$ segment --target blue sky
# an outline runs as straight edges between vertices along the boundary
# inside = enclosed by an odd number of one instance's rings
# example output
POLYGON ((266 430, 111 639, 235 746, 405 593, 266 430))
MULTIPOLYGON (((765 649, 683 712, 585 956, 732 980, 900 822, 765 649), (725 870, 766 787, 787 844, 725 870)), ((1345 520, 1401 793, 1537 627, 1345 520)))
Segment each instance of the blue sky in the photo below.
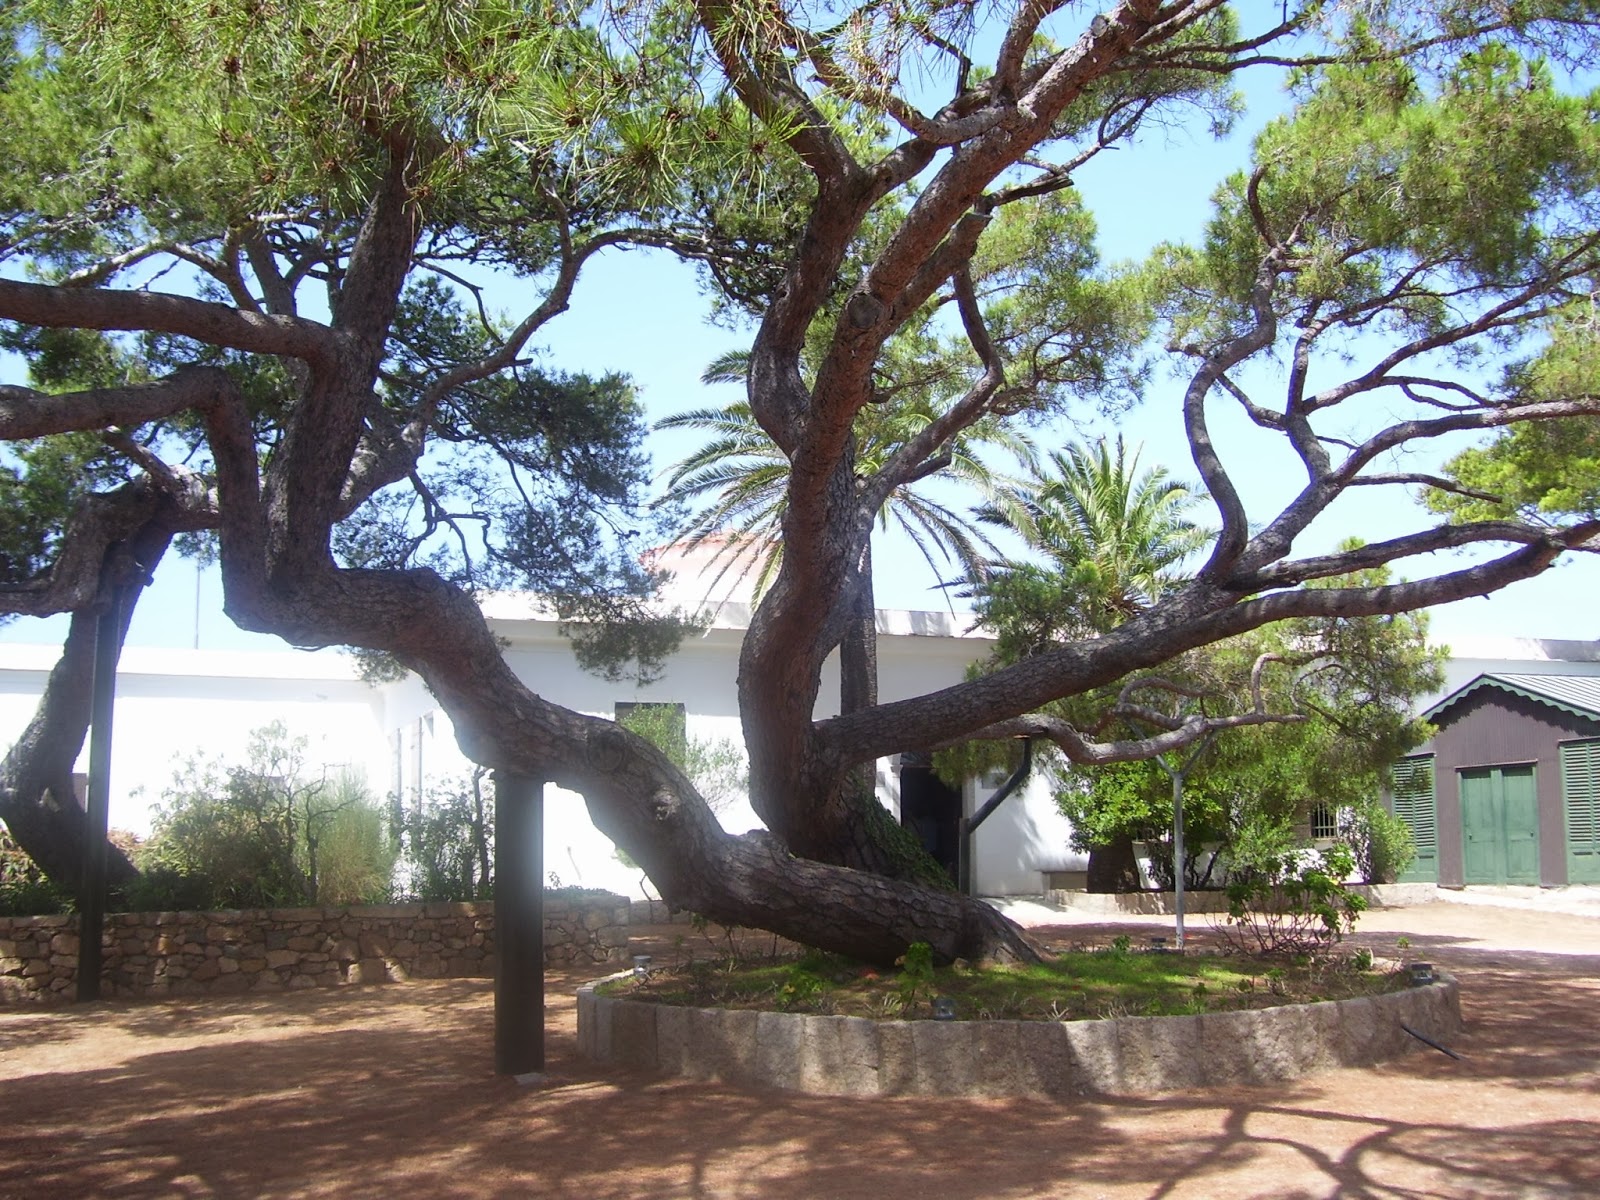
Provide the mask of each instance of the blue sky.
MULTIPOLYGON (((541 331, 547 365, 571 371, 621 371, 636 380, 651 418, 736 398, 735 388, 705 389, 697 380, 703 367, 721 352, 748 344, 748 335, 709 326, 692 269, 656 252, 611 253, 587 265, 570 309, 541 331)), ((1264 76, 1252 83, 1251 109, 1225 143, 1211 141, 1201 125, 1152 130, 1136 147, 1108 152, 1074 178, 1098 221, 1107 259, 1142 257, 1157 241, 1190 239, 1199 234, 1208 211, 1207 199, 1221 177, 1244 162, 1251 135, 1282 105, 1273 80, 1264 76)), ((1433 629, 1444 640, 1478 634, 1579 638, 1600 636, 1589 598, 1600 594, 1600 566, 1590 556, 1487 599, 1468 600, 1435 611, 1433 629)), ((131 637, 134 644, 277 649, 281 642, 236 631, 221 614, 218 580, 175 558, 165 564, 140 606, 131 637)), ((1237 479, 1256 520, 1271 515, 1294 488, 1293 460, 1274 454, 1274 440, 1220 410, 1216 433, 1224 453, 1252 466, 1237 479)), ((1178 384, 1161 379, 1119 425, 1129 444, 1143 444, 1142 465, 1162 465, 1181 478, 1193 474, 1177 413, 1178 384)), ((1362 496, 1336 508, 1297 551, 1314 553, 1354 533, 1371 540, 1421 525, 1426 515, 1389 493, 1362 496)), ((933 576, 908 544, 891 540, 880 544, 876 555, 879 604, 891 608, 938 608, 946 604, 933 576)), ((0 629, 0 640, 59 641, 65 620, 39 621, 23 618, 0 629)), ((691 435, 661 435, 652 445, 657 469, 665 468, 695 445, 691 435)), ((526 307, 515 284, 506 284, 493 299, 510 312, 526 307)), ((1074 430, 1039 431, 1045 448, 1063 443, 1074 430)))

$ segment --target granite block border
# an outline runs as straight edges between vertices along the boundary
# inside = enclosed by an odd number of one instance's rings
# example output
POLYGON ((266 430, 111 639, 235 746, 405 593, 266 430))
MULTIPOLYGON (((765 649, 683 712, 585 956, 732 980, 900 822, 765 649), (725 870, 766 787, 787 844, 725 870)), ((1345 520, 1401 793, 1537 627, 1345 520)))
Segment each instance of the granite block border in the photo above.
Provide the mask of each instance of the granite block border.
POLYGON ((1426 1047, 1401 1027, 1446 1044, 1463 1032, 1457 980, 1441 973, 1433 984, 1358 999, 1191 1016, 1122 1018, 1084 1021, 872 1021, 865 1018, 672 1006, 600 994, 599 985, 629 975, 623 972, 584 986, 577 993, 579 1054, 596 1061, 702 1080, 820 1095, 901 1095, 1042 1098, 1094 1095, 1135 1096, 1227 1085, 1276 1083, 1335 1068, 1370 1066, 1426 1047))

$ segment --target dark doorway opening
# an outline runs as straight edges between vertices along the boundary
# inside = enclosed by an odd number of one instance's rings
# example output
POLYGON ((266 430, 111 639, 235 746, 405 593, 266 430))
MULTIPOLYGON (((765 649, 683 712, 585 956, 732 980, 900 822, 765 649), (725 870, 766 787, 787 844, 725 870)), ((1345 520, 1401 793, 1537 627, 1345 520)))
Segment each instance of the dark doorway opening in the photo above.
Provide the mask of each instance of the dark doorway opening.
POLYGON ((927 754, 903 755, 900 776, 900 809, 902 826, 913 833, 930 856, 946 870, 954 884, 959 878, 959 825, 962 814, 962 799, 960 791, 947 785, 936 776, 927 754))

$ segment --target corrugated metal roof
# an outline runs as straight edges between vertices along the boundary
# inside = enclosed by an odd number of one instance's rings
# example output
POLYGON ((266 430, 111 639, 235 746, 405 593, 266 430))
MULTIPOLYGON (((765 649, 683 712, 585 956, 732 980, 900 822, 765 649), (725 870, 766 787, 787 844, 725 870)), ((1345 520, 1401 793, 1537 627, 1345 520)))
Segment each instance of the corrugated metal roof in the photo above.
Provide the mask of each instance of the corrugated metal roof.
POLYGON ((1492 687, 1517 694, 1534 701, 1551 705, 1569 713, 1594 720, 1600 720, 1600 675, 1511 673, 1484 673, 1436 704, 1423 715, 1429 720, 1468 695, 1485 687, 1492 687))
POLYGON ((1495 673, 1493 677, 1514 686, 1545 696, 1556 702, 1583 709, 1590 714, 1600 717, 1600 676, 1561 674, 1509 674, 1495 673))

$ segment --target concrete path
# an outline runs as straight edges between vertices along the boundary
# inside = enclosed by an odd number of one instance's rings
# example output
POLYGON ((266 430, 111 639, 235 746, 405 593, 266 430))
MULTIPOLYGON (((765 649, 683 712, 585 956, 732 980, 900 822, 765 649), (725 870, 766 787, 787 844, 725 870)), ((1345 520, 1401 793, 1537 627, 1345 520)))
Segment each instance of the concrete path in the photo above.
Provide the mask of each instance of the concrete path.
MULTIPOLYGON (((1476 886, 1468 888, 1433 888, 1426 893, 1430 902, 1594 917, 1600 920, 1600 887, 1567 886, 1547 888, 1527 886, 1476 886)), ((1109 919, 1144 921, 1144 914, 1109 914, 1103 911, 1092 911, 1040 896, 987 897, 988 902, 1024 927, 1102 922, 1109 919)), ((1191 910, 1192 919, 1204 921, 1206 915, 1191 910)), ((1427 906, 1410 903, 1401 907, 1410 908, 1427 906)), ((1374 905, 1374 911, 1380 911, 1384 905, 1374 905)), ((1216 893, 1207 893, 1205 898, 1212 899, 1216 893)), ((1171 923, 1171 917, 1158 918, 1171 923)))

